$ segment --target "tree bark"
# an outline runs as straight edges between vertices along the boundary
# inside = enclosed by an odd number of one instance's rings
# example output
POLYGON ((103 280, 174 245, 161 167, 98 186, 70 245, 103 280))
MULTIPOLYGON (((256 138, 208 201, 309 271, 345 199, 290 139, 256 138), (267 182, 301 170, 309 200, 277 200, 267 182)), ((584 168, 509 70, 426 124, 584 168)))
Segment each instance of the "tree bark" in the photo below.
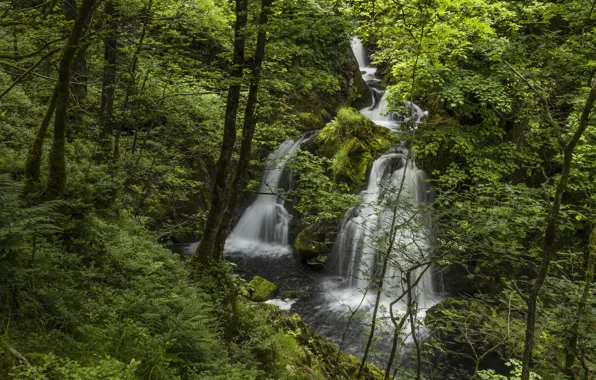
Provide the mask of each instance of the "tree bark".
POLYGON ((564 192, 565 192, 571 168, 574 150, 588 125, 588 121, 596 100, 596 80, 594 80, 583 110, 578 127, 571 139, 566 145, 564 149, 564 162, 560 180, 557 187, 553 203, 548 216, 545 234, 542 259, 538 273, 531 290, 528 300, 528 307, 526 324, 525 343, 522 361, 522 371, 521 380, 529 380, 530 376, 530 370, 534 340, 537 304, 537 300, 542 286, 547 276, 550 263, 553 258, 556 254, 556 229, 558 222, 558 218, 564 192))
POLYGON ((227 181, 230 170, 232 155, 236 138, 236 123, 244 64, 245 42, 245 29, 247 21, 247 0, 236 0, 236 12, 233 66, 230 74, 231 82, 228 92, 224 124, 224 134, 214 182, 211 205, 203 231, 201 240, 193 257, 193 264, 198 265, 208 265, 219 259, 215 249, 218 230, 225 210, 226 202, 227 181))
MULTIPOLYGON (((74 98, 78 104, 85 101, 87 96, 87 85, 86 83, 88 78, 87 55, 86 57, 87 44, 77 50, 71 70, 71 76, 74 77, 76 82, 72 86, 74 98)), ((76 0, 64 0, 63 5, 63 9, 67 21, 76 21, 78 17, 78 12, 76 6, 76 0)), ((86 15, 84 28, 86 29, 89 26, 93 12, 90 12, 86 15)))
POLYGON ((251 76, 248 97, 245 112, 241 144, 238 161, 230 189, 234 189, 237 191, 229 191, 229 194, 223 218, 217 231, 217 242, 215 248, 214 256, 221 257, 224 247, 225 240, 229 232, 233 215, 236 209, 241 192, 238 190, 246 188, 246 173, 248 169, 256 123, 255 113, 258 99, 258 93, 261 76, 262 65, 265 55, 265 48, 267 40, 267 33, 266 28, 272 0, 262 0, 259 22, 259 31, 257 37, 257 42, 251 76))
POLYGON ((25 186, 25 193, 31 193, 38 186, 41 176, 41 165, 43 154, 43 147, 48 127, 53 117, 56 106, 57 96, 57 88, 55 88, 51 98, 43 120, 32 146, 29 150, 27 158, 25 174, 26 179, 25 186))
POLYGON ((107 156, 111 150, 112 146, 113 113, 117 66, 118 48, 118 31, 117 10, 118 4, 115 4, 117 0, 108 0, 105 6, 105 15, 108 22, 109 31, 104 43, 104 62, 102 93, 101 99, 99 119, 100 129, 100 140, 102 157, 107 156))
POLYGON ((55 90, 56 94, 56 108, 54 122, 54 135, 52 148, 50 152, 50 163, 48 191, 48 196, 55 197, 62 195, 65 189, 66 183, 65 137, 66 118, 69 101, 71 73, 72 64, 74 59, 81 36, 85 28, 85 25, 96 4, 96 0, 83 0, 82 4, 64 50, 62 58, 59 65, 58 80, 55 90))
POLYGON ((596 261, 596 227, 590 235, 588 251, 588 259, 586 267, 586 273, 584 282, 582 295, 578 301, 578 306, 576 312, 576 318, 572 327, 572 331, 568 347, 568 352, 566 358, 565 370, 571 379, 575 379, 575 375, 573 372, 573 368, 577 355, 577 345, 579 337, 579 328, 581 320, 585 313, 586 307, 590 294, 590 289, 594 279, 594 273, 596 261))

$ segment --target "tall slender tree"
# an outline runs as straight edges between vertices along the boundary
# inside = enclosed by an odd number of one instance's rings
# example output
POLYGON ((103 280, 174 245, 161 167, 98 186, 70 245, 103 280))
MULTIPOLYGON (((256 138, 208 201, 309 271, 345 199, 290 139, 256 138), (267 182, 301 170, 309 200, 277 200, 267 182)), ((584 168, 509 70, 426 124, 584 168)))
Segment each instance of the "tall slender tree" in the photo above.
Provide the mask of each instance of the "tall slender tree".
POLYGON ((215 245, 218 237, 218 230, 221 223, 226 206, 226 193, 228 188, 227 183, 230 172, 231 160, 236 139, 236 122, 244 67, 245 45, 246 39, 245 30, 247 22, 247 0, 236 0, 236 13, 233 62, 230 78, 231 82, 228 91, 224 123, 223 139, 219 156, 209 212, 203 230, 201 240, 193 257, 194 264, 208 265, 219 259, 215 245))
POLYGON ((596 79, 593 80, 591 88, 583 109, 577 129, 565 146, 563 151, 564 157, 564 161, 561 175, 556 190, 553 202, 548 215, 542 252, 542 259, 537 276, 533 283, 527 303, 528 307, 526 321, 525 343, 522 360, 522 380, 529 380, 535 334, 535 327, 537 307, 537 300, 542 286, 547 276, 550 264, 556 253, 556 233, 558 221, 563 195, 565 192, 570 174, 573 158, 573 154, 576 147, 587 128, 590 116, 596 100, 596 79))
MULTIPOLYGON (((130 105, 130 101, 135 91, 136 87, 137 71, 139 59, 144 46, 145 40, 154 2, 153 0, 149 0, 149 1, 145 8, 145 15, 138 43, 134 53, 130 64, 128 68, 129 79, 126 88, 124 103, 124 109, 128 109, 130 105)), ((120 142, 122 126, 119 126, 116 130, 114 141, 113 156, 115 160, 119 160, 120 156, 120 142)))
MULTIPOLYGON (((87 90, 88 68, 87 55, 86 51, 88 46, 86 43, 84 46, 79 46, 72 64, 71 75, 75 80, 72 84, 72 94, 76 102, 79 103, 85 101, 87 96, 87 90)), ((75 21, 78 17, 77 5, 75 0, 63 0, 63 10, 67 21, 75 21)), ((90 23, 93 12, 86 15, 84 28, 88 28, 90 23)))
POLYGON ((52 147, 50 153, 50 163, 48 193, 49 197, 57 197, 64 193, 66 185, 65 133, 66 125, 66 118, 69 102, 71 74, 72 64, 78 49, 80 39, 85 29, 88 19, 93 12, 99 0, 83 0, 73 27, 64 50, 59 66, 58 73, 58 81, 56 85, 55 92, 56 98, 54 124, 54 134, 52 147))
MULTIPOLYGON (((246 174, 248 169, 256 123, 256 111, 258 100, 258 93, 261 76, 262 66, 265 55, 265 48, 267 40, 267 26, 272 0, 262 0, 259 21, 259 29, 257 37, 257 41, 251 75, 248 97, 245 111, 241 145, 238 160, 230 189, 244 189, 246 182, 246 174)), ((230 191, 228 198, 224 216, 217 232, 217 240, 216 253, 218 256, 222 254, 224 247, 225 240, 229 232, 231 221, 239 200, 240 191, 230 191)))

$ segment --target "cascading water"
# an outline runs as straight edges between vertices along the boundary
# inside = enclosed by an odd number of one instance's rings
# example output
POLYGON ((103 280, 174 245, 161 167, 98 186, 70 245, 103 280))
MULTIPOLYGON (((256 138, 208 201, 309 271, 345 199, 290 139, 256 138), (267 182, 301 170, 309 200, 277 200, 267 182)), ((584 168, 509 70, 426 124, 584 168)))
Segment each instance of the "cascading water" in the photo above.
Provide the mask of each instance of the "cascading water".
MULTIPOLYGON (((407 288, 408 279, 414 285, 412 294, 422 314, 433 302, 431 271, 423 266, 412 268, 428 259, 431 251, 429 213, 423 206, 429 195, 425 173, 417 168, 414 159, 404 144, 399 144, 373 162, 366 187, 361 193, 364 201, 362 206, 346 212, 326 266, 333 272, 310 268, 286 253, 291 253, 288 233, 291 217, 284 206, 286 193, 292 188, 292 175, 286 164, 287 156, 297 151, 303 142, 313 137, 313 132, 295 141, 287 140, 269 158, 269 163, 263 174, 259 193, 253 203, 243 214, 227 240, 225 246, 227 257, 235 262, 237 272, 249 279, 258 274, 278 285, 280 299, 270 301, 301 316, 308 325, 348 353, 361 357, 366 342, 363 338, 369 331, 370 312, 375 302, 375 283, 372 278, 378 278, 384 252, 390 251, 387 242, 392 242, 391 255, 384 278, 381 312, 384 316, 392 302, 407 288), (387 237, 391 225, 401 227, 393 230, 392 238, 387 237)), ((389 113, 380 79, 376 77, 376 68, 369 65, 365 50, 358 40, 353 40, 352 47, 363 77, 373 94, 373 104, 359 112, 378 125, 399 133, 400 125, 415 128, 427 114, 410 102, 404 102, 405 108, 411 111, 409 117, 389 113)), ((386 326, 378 322, 374 353, 368 356, 368 361, 385 366, 390 348, 387 336, 392 335, 393 325, 386 326)), ((405 300, 392 305, 395 314, 403 313, 405 300)), ((408 340, 405 330, 401 340, 407 344, 408 340)), ((194 244, 187 251, 194 252, 194 244)))
MULTIPOLYGON (((346 213, 327 263, 330 269, 343 277, 337 292, 331 296, 334 302, 352 307, 362 304, 363 296, 366 301, 362 307, 369 308, 374 303, 375 287, 382 276, 383 282, 382 302, 387 307, 393 307, 394 313, 405 307, 407 284, 411 283, 416 303, 420 310, 419 317, 423 316, 425 310, 433 304, 433 278, 429 269, 430 241, 430 221, 428 207, 429 190, 425 172, 417 168, 413 157, 403 144, 398 144, 374 162, 368 180, 366 189, 361 192, 363 203, 361 207, 352 209, 346 213), (382 259, 389 255, 385 273, 381 275, 382 259), (392 300, 398 299, 401 295, 402 301, 391 304, 392 300)), ((378 125, 397 132, 401 123, 407 122, 414 129, 426 115, 419 107, 407 101, 403 105, 412 112, 410 117, 399 117, 388 112, 387 104, 374 67, 369 66, 363 45, 356 38, 351 43, 363 77, 373 93, 373 105, 359 112, 378 125)))
POLYGON ((268 157, 268 165, 263 174, 258 195, 254 202, 246 209, 230 235, 227 239, 225 247, 226 252, 241 252, 257 254, 283 254, 291 252, 291 248, 288 244, 288 233, 290 222, 292 217, 284 207, 286 193, 293 187, 291 170, 287 170, 287 158, 298 150, 301 144, 312 137, 314 133, 306 133, 297 140, 288 140, 282 143, 279 148, 268 157))

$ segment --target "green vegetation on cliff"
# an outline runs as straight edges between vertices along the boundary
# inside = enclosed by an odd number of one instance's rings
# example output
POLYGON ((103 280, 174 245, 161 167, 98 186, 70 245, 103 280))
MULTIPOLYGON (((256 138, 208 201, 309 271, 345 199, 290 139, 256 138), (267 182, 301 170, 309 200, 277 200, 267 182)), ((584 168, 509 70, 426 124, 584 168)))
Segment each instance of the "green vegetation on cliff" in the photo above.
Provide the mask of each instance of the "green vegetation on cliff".
POLYGON ((340 108, 334 120, 321 131, 317 138, 320 142, 320 152, 332 160, 332 168, 336 181, 345 183, 352 192, 358 192, 365 183, 367 172, 375 159, 382 153, 388 150, 396 140, 390 130, 377 126, 353 108, 340 108))

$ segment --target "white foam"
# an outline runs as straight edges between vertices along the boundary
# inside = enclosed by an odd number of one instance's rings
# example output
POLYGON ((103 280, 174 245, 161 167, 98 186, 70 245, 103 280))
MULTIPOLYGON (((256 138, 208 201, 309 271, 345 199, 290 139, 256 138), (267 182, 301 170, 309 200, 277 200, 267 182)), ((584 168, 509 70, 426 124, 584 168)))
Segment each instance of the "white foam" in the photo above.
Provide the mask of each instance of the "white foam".
POLYGON ((263 303, 274 305, 278 307, 283 311, 290 311, 291 308, 294 303, 296 303, 296 300, 286 299, 273 299, 266 301, 263 303))
POLYGON ((254 257, 264 256, 271 257, 278 257, 287 256, 292 254, 292 247, 288 245, 283 245, 272 243, 267 243, 257 240, 238 238, 240 237, 235 237, 226 239, 225 248, 225 255, 232 256, 239 254, 243 254, 254 257))

